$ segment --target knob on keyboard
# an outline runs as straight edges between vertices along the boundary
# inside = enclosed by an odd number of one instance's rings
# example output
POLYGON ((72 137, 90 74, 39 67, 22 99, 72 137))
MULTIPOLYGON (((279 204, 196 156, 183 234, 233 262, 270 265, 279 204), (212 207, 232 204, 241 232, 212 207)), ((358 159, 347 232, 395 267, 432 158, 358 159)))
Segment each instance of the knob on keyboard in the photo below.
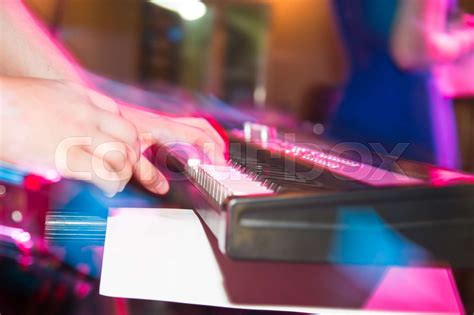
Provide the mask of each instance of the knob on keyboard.
POLYGON ((261 143, 265 143, 272 139, 276 137, 276 130, 275 128, 264 125, 253 123, 248 122, 244 123, 244 135, 246 140, 249 141, 256 141, 261 143))

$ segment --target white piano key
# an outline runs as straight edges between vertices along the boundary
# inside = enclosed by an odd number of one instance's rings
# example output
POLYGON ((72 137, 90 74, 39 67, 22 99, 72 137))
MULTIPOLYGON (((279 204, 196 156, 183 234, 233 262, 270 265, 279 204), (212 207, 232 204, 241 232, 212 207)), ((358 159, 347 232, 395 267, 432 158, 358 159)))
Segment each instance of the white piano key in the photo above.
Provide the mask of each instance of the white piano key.
POLYGON ((188 171, 188 174, 193 177, 197 184, 201 186, 211 197, 219 203, 221 203, 228 197, 232 195, 239 196, 265 194, 271 194, 274 192, 260 182, 253 179, 248 175, 231 166, 218 166, 201 164, 197 165, 192 165, 188 164, 188 167, 193 170, 188 171))

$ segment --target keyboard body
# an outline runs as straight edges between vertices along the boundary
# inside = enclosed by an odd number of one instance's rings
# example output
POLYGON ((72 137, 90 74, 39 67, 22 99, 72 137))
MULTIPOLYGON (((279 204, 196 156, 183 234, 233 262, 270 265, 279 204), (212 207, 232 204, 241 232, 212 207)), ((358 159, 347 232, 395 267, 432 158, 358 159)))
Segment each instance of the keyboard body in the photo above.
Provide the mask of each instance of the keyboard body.
POLYGON ((188 180, 179 182, 180 199, 195 209, 217 240, 221 251, 234 259, 273 261, 308 262, 351 264, 388 264, 393 265, 449 263, 454 266, 465 267, 474 265, 474 181, 472 176, 414 162, 385 159, 381 157, 368 159, 378 166, 365 163, 363 158, 353 159, 338 151, 332 151, 326 144, 298 145, 284 141, 277 137, 263 141, 246 137, 242 131, 232 131, 230 135, 230 164, 214 175, 207 165, 181 163, 188 180), (253 194, 251 189, 239 193, 238 187, 245 186, 245 181, 260 183, 253 194), (225 186, 226 181, 244 181, 235 187, 225 186))

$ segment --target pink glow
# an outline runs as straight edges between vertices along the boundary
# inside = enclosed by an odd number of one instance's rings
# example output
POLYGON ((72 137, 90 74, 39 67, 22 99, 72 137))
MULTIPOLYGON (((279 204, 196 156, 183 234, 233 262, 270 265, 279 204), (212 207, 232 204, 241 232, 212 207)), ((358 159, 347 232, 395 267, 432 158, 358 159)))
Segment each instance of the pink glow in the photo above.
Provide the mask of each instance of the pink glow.
POLYGON ((51 182, 57 182, 62 178, 56 170, 47 170, 44 174, 45 179, 46 179, 51 182))
POLYGON ((41 177, 36 176, 32 175, 29 175, 25 177, 24 182, 24 186, 27 190, 34 191, 38 191, 41 189, 42 183, 41 177))
POLYGON ((28 255, 21 255, 17 260, 18 264, 19 264, 24 268, 25 268, 32 265, 34 261, 32 257, 28 255))
POLYGON ((87 264, 83 263, 76 265, 76 267, 81 273, 86 274, 90 274, 90 268, 87 264))
POLYGON ((116 314, 119 315, 127 315, 129 314, 127 304, 127 300, 125 299, 119 298, 115 298, 116 314))
POLYGON ((6 236, 11 238, 18 242, 22 243, 26 243, 30 241, 31 239, 31 235, 27 232, 21 229, 17 228, 7 227, 9 226, 0 225, 0 235, 6 236))
POLYGON ((449 314, 463 314, 462 305, 461 307, 459 295, 452 279, 452 274, 448 268, 413 268, 391 267, 386 273, 378 288, 372 293, 365 306, 365 310, 380 310, 414 312, 418 313, 423 312, 429 313, 434 311, 449 314))
POLYGON ((455 172, 443 169, 431 169, 430 172, 431 183, 436 186, 444 186, 450 184, 464 183, 469 184, 474 184, 474 176, 469 174, 455 172))
POLYGON ((25 250, 30 249, 33 245, 33 244, 30 233, 27 232, 19 228, 15 228, 2 225, 0 225, 0 236, 5 236, 10 238, 15 241, 15 242, 20 248, 25 250))
POLYGON ((80 298, 84 298, 90 293, 92 289, 91 285, 85 282, 80 281, 80 282, 77 283, 74 290, 75 290, 76 295, 80 298))
POLYGON ((464 24, 468 27, 473 27, 474 29, 474 15, 468 14, 464 14, 463 19, 464 24))
POLYGON ((18 231, 14 231, 11 233, 11 237, 20 243, 26 243, 30 241, 31 240, 31 236, 28 232, 17 230, 18 231))
POLYGON ((62 177, 54 170, 41 171, 33 170, 33 172, 29 175, 24 178, 24 185, 27 190, 35 191, 39 191, 42 187, 44 185, 58 182, 62 177))

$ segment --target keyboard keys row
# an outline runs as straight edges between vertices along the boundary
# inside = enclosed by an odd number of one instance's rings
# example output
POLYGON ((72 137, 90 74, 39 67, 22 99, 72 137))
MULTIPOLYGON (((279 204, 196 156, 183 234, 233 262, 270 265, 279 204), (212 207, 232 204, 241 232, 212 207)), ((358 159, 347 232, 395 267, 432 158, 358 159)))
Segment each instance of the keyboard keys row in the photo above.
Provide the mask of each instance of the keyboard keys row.
POLYGON ((192 177, 196 183, 214 199, 217 203, 222 204, 227 197, 234 196, 262 195, 275 193, 275 192, 260 181, 256 180, 244 172, 230 165, 224 166, 220 166, 200 164, 196 165, 194 161, 188 164, 187 169, 188 175, 192 177))

